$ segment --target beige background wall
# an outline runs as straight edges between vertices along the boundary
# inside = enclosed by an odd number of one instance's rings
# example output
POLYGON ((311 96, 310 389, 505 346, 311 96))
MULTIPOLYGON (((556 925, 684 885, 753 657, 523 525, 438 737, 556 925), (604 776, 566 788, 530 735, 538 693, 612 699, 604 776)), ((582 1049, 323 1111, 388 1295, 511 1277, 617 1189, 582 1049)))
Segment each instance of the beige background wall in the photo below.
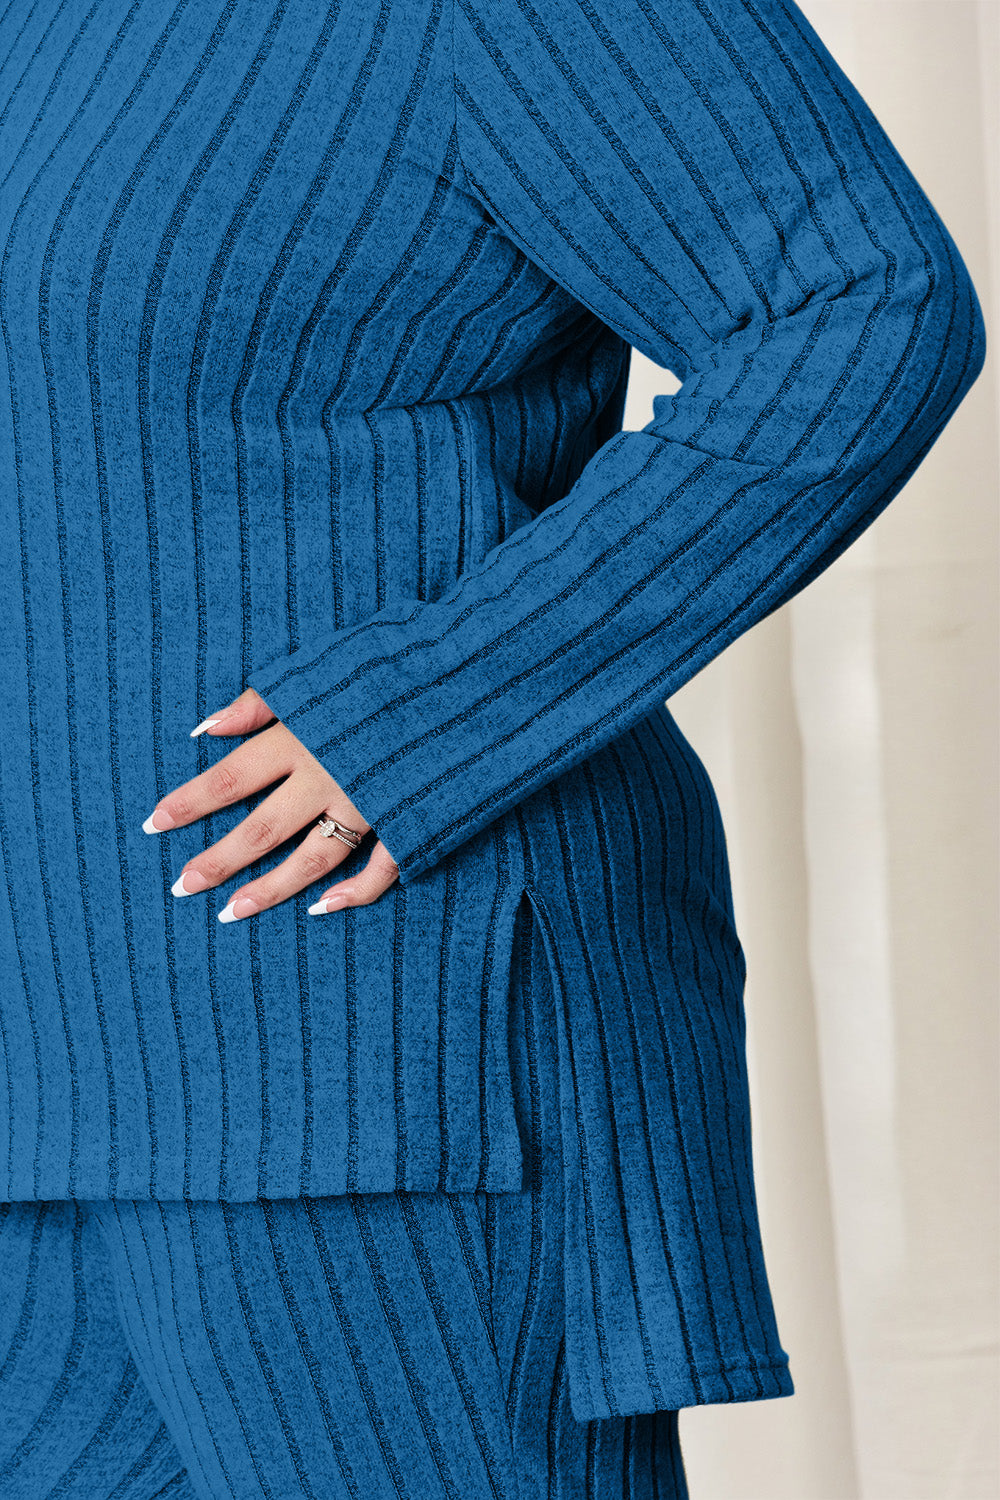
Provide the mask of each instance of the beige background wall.
MULTIPOLYGON (((997 354, 1000 19, 999 0, 802 0, 802 10, 866 99, 954 236, 978 287, 992 342, 985 371, 914 478, 861 539, 796 600, 740 639, 670 701, 713 777, 726 819, 738 917, 749 966, 747 1001, 755 1160, 765 1245, 782 1335, 798 1390, 793 1398, 683 1411, 680 1428, 693 1500, 997 1500, 998 1329, 997 896, 998 483, 997 354)), ((649 421, 653 394, 678 382, 636 353, 625 426, 649 421)))

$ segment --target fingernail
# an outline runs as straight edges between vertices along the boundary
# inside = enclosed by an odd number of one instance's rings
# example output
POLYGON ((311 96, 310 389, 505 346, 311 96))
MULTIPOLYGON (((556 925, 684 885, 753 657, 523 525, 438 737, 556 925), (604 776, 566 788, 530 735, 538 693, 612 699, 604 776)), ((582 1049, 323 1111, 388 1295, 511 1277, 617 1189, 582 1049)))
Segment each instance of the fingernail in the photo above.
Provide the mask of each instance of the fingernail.
POLYGON ((251 897, 241 896, 232 900, 219 914, 219 920, 223 922, 230 922, 254 914, 260 910, 259 904, 251 897))
POLYGON ((166 830, 175 826, 175 820, 164 810, 156 810, 142 824, 143 831, 147 833, 153 833, 166 830))
POLYGON ((183 896, 201 891, 207 888, 209 884, 208 880, 198 871, 193 869, 184 872, 180 875, 171 888, 172 894, 176 896, 183 896))
POLYGON ((224 714, 219 716, 206 718, 194 729, 190 733, 190 737, 194 737, 199 735, 209 728, 222 722, 225 716, 224 714))
POLYGON ((345 904, 350 893, 337 893, 320 899, 308 908, 308 914, 324 914, 345 904))

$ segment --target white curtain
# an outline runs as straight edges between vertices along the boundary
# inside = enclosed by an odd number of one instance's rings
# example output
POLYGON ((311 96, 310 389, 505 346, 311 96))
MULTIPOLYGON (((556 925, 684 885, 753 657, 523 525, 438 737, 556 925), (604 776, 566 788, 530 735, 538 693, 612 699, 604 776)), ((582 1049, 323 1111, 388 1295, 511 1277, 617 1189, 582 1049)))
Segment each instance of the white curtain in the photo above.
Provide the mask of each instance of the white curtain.
MULTIPOLYGON (((693 1500, 997 1500, 998 1327, 997 888, 997 346, 1000 7, 995 0, 802 0, 802 10, 872 108, 954 236, 979 290, 991 342, 985 371, 916 475, 862 538, 799 597, 739 640, 669 702, 714 779, 726 823, 738 920, 750 970, 746 996, 757 1182, 765 1247, 781 1332, 798 1390, 791 1398, 683 1411, 681 1437, 693 1500)), ((665 373, 635 353, 625 426, 643 426, 665 373)))

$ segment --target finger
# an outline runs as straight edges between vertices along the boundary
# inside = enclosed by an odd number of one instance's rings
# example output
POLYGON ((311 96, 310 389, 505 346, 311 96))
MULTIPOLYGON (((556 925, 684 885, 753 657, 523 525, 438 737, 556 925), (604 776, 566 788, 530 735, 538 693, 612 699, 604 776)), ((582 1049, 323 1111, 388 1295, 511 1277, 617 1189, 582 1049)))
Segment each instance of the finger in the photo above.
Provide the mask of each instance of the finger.
POLYGON ((160 801, 142 826, 145 831, 152 833, 190 824, 208 813, 242 800, 295 769, 294 738, 279 724, 237 747, 206 770, 183 784, 160 801))
MULTIPOLYGON (((315 824, 330 802, 330 788, 326 781, 312 785, 306 773, 299 771, 290 776, 235 827, 216 842, 187 861, 171 889, 175 897, 194 894, 220 885, 293 836, 311 822, 315 824)), ((328 858, 314 879, 332 869, 336 861, 328 858)), ((333 842, 320 837, 320 844, 333 842)))
MULTIPOLYGON (((324 879, 352 853, 352 848, 337 838, 323 836, 317 825, 309 831, 292 854, 264 876, 246 885, 236 892, 219 916, 219 921, 228 922, 254 915, 286 900, 317 880, 324 879)), ((327 803, 331 815, 341 821, 346 821, 346 814, 327 803)))
POLYGON ((190 738, 206 732, 219 736, 247 733, 273 720, 275 716, 261 697, 252 688, 248 688, 229 705, 216 711, 205 719, 190 732, 190 738))
POLYGON ((328 890, 319 900, 308 908, 309 914, 321 914, 350 905, 369 904, 380 897, 398 879, 398 866, 383 843, 379 840, 373 847, 369 860, 362 870, 328 890))

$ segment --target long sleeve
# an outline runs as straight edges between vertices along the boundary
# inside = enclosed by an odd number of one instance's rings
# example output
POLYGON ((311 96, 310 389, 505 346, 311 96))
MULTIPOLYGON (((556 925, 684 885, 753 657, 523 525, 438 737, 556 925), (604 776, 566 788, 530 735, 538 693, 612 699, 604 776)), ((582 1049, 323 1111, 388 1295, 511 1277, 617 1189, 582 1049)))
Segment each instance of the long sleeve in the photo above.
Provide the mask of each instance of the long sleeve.
POLYGON ((986 335, 976 291, 952 237, 871 111, 791 0, 474 0, 453 0, 453 89, 461 187, 531 259, 625 340, 680 378, 680 390, 655 398, 653 419, 639 431, 619 431, 598 449, 573 484, 433 600, 403 600, 253 670, 248 681, 339 782, 391 851, 405 883, 510 808, 648 714, 732 642, 814 579, 875 519, 912 474, 983 367, 986 335))

